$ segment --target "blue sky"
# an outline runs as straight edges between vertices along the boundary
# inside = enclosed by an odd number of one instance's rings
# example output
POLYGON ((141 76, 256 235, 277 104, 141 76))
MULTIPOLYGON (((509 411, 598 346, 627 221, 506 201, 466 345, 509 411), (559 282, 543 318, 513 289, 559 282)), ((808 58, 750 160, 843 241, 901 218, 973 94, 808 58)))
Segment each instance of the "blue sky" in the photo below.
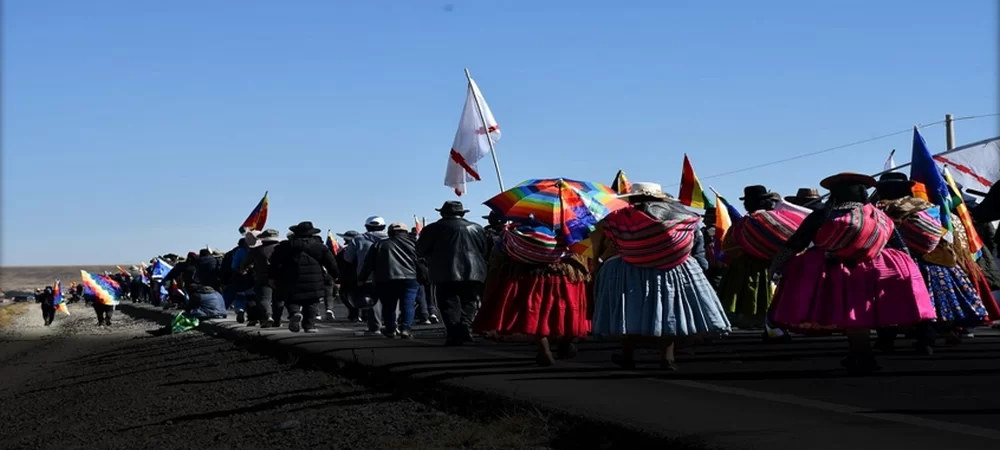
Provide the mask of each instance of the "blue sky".
MULTIPOLYGON (((445 163, 466 94, 463 68, 469 67, 504 132, 497 153, 508 186, 529 178, 561 176, 609 183, 621 167, 632 181, 656 181, 675 193, 686 151, 703 181, 735 200, 744 185, 761 183, 785 195, 837 171, 877 172, 892 148, 899 149, 898 163, 908 161, 909 134, 720 178, 711 176, 941 120, 946 112, 962 116, 997 112, 997 3, 993 0, 951 2, 903 0, 816 2, 788 1, 450 1, 397 0, 335 1, 164 2, 23 0, 3 3, 2 264, 7 265, 133 263, 161 253, 190 251, 206 244, 227 249, 237 241, 236 229, 267 189, 272 203, 268 226, 283 230, 302 219, 336 231, 359 229, 369 214, 410 223, 414 214, 434 220, 436 207, 455 196, 443 183, 445 163)), ((486 211, 479 203, 498 192, 490 161, 482 161, 483 182, 470 185, 464 200, 477 217, 486 211)), ((956 123, 958 144, 998 135, 996 117, 956 123)), ((944 149, 944 128, 938 125, 923 132, 932 151, 944 149)))

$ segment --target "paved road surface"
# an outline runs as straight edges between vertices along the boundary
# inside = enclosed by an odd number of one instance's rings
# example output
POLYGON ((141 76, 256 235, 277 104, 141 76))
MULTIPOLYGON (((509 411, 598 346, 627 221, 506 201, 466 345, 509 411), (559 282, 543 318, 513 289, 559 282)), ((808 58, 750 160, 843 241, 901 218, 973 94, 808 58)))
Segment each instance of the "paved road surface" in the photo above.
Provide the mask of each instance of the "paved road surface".
POLYGON ((444 413, 415 402, 367 390, 347 380, 322 372, 301 370, 246 351, 225 340, 193 332, 178 335, 154 336, 160 326, 116 314, 111 330, 94 327, 93 312, 74 305, 71 317, 59 316, 53 327, 44 328, 36 306, 0 332, 0 449, 194 449, 199 450, 276 448, 357 449, 548 448, 541 444, 553 437, 543 430, 544 420, 538 417, 513 417, 486 425, 444 413))
MULTIPOLYGON (((738 441, 773 442, 771 448, 802 446, 801 439, 821 438, 833 448, 846 443, 848 432, 865 449, 866 432, 886 437, 880 448, 943 448, 983 445, 991 448, 1000 446, 1000 412, 995 397, 1000 380, 1000 334, 995 330, 978 329, 977 336, 956 347, 940 346, 934 356, 919 356, 909 349, 910 340, 899 340, 896 354, 880 357, 884 371, 868 377, 849 376, 838 366, 847 345, 842 337, 798 338, 788 344, 761 344, 756 333, 738 333, 714 343, 678 351, 679 372, 667 373, 656 370, 654 353, 646 356, 648 363, 633 371, 623 371, 610 364, 610 354, 618 348, 614 343, 583 343, 579 360, 543 370, 532 365, 533 347, 523 343, 499 343, 484 341, 472 348, 448 349, 440 347, 444 337, 440 326, 417 326, 415 341, 406 341, 360 336, 363 326, 340 321, 322 325, 322 334, 294 335, 285 330, 266 331, 265 336, 329 354, 346 353, 423 378, 487 390, 503 391, 580 411, 593 408, 593 412, 646 428, 689 430, 694 435, 713 434, 712 442, 728 445, 738 441)), ((822 448, 825 442, 818 442, 805 448, 822 448)), ((243 329, 229 318, 227 326, 243 329)))

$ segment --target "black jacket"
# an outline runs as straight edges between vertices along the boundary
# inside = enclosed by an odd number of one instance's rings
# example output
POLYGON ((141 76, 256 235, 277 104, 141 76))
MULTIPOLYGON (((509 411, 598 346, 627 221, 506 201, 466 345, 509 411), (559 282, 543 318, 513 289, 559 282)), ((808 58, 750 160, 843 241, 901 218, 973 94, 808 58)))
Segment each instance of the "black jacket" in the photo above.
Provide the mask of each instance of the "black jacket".
POLYGON ((340 291, 343 293, 352 292, 357 289, 357 269, 353 264, 346 261, 344 251, 340 251, 335 257, 339 271, 339 275, 338 279, 340 286, 340 291))
POLYGON ((272 255, 268 275, 287 301, 296 304, 309 304, 317 302, 326 295, 324 268, 334 279, 340 274, 333 254, 318 236, 294 236, 290 239, 282 242, 276 246, 272 255))
POLYGON ((423 228, 416 246, 417 255, 426 259, 430 281, 434 283, 465 281, 485 282, 487 267, 488 239, 482 226, 459 217, 445 217, 423 228))
POLYGON ((263 284, 267 284, 269 280, 268 276, 270 261, 278 242, 264 242, 258 247, 250 249, 248 254, 242 263, 241 270, 246 271, 251 274, 258 285, 263 284))
POLYGON ((182 274, 184 284, 188 289, 205 288, 211 288, 212 290, 221 291, 220 266, 220 260, 211 255, 201 256, 189 262, 184 266, 184 270, 182 274))
POLYGON ((368 253, 358 279, 368 279, 369 274, 374 272, 374 283, 383 283, 395 280, 419 279, 419 269, 418 259, 416 253, 416 241, 407 233, 391 234, 389 238, 376 242, 368 253))

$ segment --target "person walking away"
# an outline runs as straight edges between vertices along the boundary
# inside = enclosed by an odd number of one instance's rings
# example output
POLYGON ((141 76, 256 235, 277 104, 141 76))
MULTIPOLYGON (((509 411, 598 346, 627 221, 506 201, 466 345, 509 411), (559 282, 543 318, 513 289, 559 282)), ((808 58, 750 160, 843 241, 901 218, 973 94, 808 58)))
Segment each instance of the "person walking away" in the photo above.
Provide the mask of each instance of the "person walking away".
POLYGON ((340 286, 339 295, 340 300, 348 310, 348 320, 352 322, 361 322, 362 320, 359 308, 356 305, 356 301, 355 296, 359 293, 359 288, 357 280, 357 270, 356 266, 346 261, 346 249, 354 239, 361 235, 358 231, 351 230, 337 235, 345 240, 345 247, 335 255, 337 261, 339 272, 339 277, 338 281, 340 286))
POLYGON ((621 337, 623 353, 612 355, 612 362, 627 370, 635 367, 634 350, 637 345, 659 346, 662 350, 660 368, 664 370, 677 370, 674 351, 677 339, 711 339, 731 332, 731 327, 719 298, 703 272, 709 266, 704 256, 703 235, 698 232, 699 218, 663 192, 660 184, 637 181, 623 197, 628 199, 630 207, 613 212, 602 220, 591 235, 594 254, 605 258, 597 269, 593 331, 595 335, 621 337))
POLYGON ((844 331, 848 339, 848 356, 841 363, 850 373, 867 373, 881 369, 873 355, 869 330, 894 326, 908 326, 936 319, 936 312, 919 268, 913 260, 899 231, 888 216, 869 202, 867 190, 876 184, 874 178, 863 174, 841 173, 825 179, 819 184, 831 192, 825 208, 815 210, 807 217, 775 258, 770 269, 778 284, 769 313, 770 319, 778 325, 797 330, 844 331))
POLYGON ((143 280, 141 269, 137 266, 133 265, 129 269, 131 281, 130 284, 129 289, 131 293, 131 298, 134 303, 144 302, 143 287, 142 279, 143 280))
POLYGON ((556 362, 550 347, 550 339, 558 342, 560 359, 570 359, 576 355, 575 341, 587 335, 591 327, 588 317, 589 275, 589 261, 585 256, 569 253, 567 249, 556 241, 556 236, 548 230, 522 226, 505 230, 502 247, 492 254, 482 306, 473 323, 473 330, 484 334, 525 335, 533 337, 538 347, 536 361, 539 366, 549 366, 556 362))
POLYGON ((44 326, 50 326, 54 319, 56 310, 54 303, 54 292, 52 287, 46 287, 40 294, 36 295, 36 301, 40 303, 44 322, 44 326))
POLYGON ((409 233, 404 223, 393 223, 388 230, 388 237, 373 244, 364 261, 359 276, 359 280, 367 280, 373 277, 375 290, 382 308, 383 335, 393 339, 397 334, 397 322, 396 311, 398 306, 401 313, 401 319, 398 329, 399 336, 404 339, 411 338, 416 298, 419 286, 418 279, 418 264, 416 252, 416 240, 409 233))
POLYGON ((223 296, 220 292, 220 283, 221 261, 214 256, 208 249, 202 249, 199 254, 193 261, 189 259, 189 263, 181 275, 182 282, 189 297, 184 306, 184 311, 187 316, 203 319, 227 318, 227 310, 223 296))
POLYGON ((318 314, 318 306, 326 292, 324 284, 324 269, 335 279, 339 274, 334 255, 319 236, 320 230, 314 227, 312 222, 305 221, 289 228, 293 234, 292 238, 277 245, 272 255, 268 275, 282 290, 283 299, 291 315, 289 322, 289 331, 296 332, 303 330, 308 333, 316 333, 315 319, 318 314))
POLYGON ((248 291, 252 293, 253 285, 253 276, 239 270, 249 251, 246 237, 238 240, 237 246, 225 254, 221 262, 220 281, 223 285, 222 292, 227 310, 231 307, 235 307, 238 323, 244 323, 247 305, 240 300, 246 298, 248 291))
POLYGON ((482 292, 487 270, 487 255, 489 244, 484 227, 463 218, 468 211, 459 201, 447 201, 438 211, 442 218, 424 228, 417 242, 417 255, 427 261, 430 280, 434 285, 435 294, 445 323, 447 336, 446 345, 458 345, 474 341, 470 330, 482 292))
POLYGON ((250 235, 246 238, 249 249, 249 253, 240 267, 240 271, 248 273, 252 276, 254 285, 254 301, 250 304, 248 313, 249 317, 248 326, 255 326, 259 322, 261 328, 270 328, 274 326, 273 311, 274 288, 270 284, 268 276, 271 258, 275 248, 281 239, 278 231, 273 229, 265 229, 257 236, 250 235))
MULTIPOLYGON (((358 276, 369 251, 374 244, 389 237, 385 230, 386 225, 383 217, 373 216, 367 219, 365 224, 366 232, 350 242, 345 251, 345 260, 355 266, 358 276)), ((358 291, 354 299, 368 325, 368 334, 380 333, 383 326, 382 319, 382 305, 378 302, 372 278, 358 279, 358 291)))

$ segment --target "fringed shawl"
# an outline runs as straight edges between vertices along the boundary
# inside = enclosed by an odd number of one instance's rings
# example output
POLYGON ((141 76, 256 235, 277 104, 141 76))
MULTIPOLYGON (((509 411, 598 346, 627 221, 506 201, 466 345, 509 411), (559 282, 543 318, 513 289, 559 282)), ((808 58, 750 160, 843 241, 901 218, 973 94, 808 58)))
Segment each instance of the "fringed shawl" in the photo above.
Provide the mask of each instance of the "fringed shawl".
POLYGON ((833 254, 838 260, 863 262, 870 260, 880 253, 888 243, 894 231, 893 221, 883 212, 871 204, 867 204, 859 207, 832 211, 827 221, 818 229, 814 242, 816 247, 833 254))
POLYGON ((698 228, 699 218, 692 214, 676 219, 660 220, 634 208, 626 208, 611 213, 604 219, 606 235, 611 239, 623 260, 637 267, 669 270, 685 262, 692 252, 695 240, 694 233, 701 232, 698 228))
POLYGON ((506 229, 503 234, 503 250, 512 260, 528 264, 549 264, 561 261, 567 253, 564 247, 560 245, 554 235, 543 231, 537 228, 519 227, 506 229))

